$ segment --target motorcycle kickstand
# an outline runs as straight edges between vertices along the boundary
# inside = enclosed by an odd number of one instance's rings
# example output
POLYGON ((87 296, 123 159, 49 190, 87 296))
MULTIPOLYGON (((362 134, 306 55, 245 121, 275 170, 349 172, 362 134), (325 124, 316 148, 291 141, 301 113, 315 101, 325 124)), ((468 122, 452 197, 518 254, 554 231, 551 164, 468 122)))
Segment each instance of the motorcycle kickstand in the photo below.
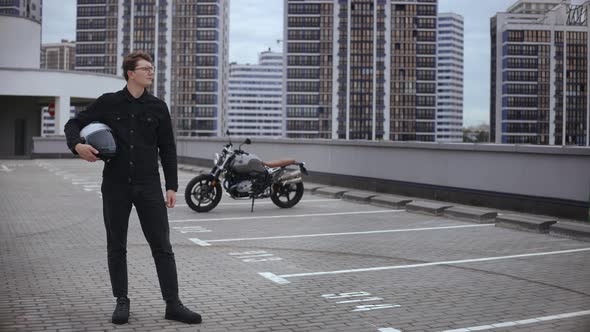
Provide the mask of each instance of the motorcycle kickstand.
POLYGON ((252 197, 251 214, 253 211, 254 204, 255 198, 256 197, 252 197))

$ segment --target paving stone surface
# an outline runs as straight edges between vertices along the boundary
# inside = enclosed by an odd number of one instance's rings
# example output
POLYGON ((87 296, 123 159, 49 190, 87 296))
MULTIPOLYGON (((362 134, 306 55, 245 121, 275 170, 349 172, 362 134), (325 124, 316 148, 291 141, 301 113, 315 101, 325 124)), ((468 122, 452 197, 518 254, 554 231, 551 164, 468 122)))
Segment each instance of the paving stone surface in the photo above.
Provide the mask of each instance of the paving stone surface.
POLYGON ((339 331, 363 332, 467 330, 472 327, 530 321, 525 324, 494 328, 489 331, 590 331, 590 243, 480 224, 307 194, 293 209, 280 209, 267 200, 258 200, 252 214, 249 201, 235 201, 224 196, 219 206, 209 213, 199 214, 187 208, 183 197, 184 187, 196 173, 180 170, 178 206, 169 210, 172 243, 177 261, 181 297, 185 305, 200 312, 204 320, 201 325, 191 326, 164 320, 164 307, 151 254, 134 211, 130 219, 128 254, 131 315, 129 324, 117 327, 109 322, 114 305, 107 270, 105 235, 100 195, 101 164, 72 160, 2 160, 8 170, 0 173, 0 331, 201 331, 205 332, 248 331, 339 331), (279 283, 260 275, 267 272, 286 282, 279 283), (546 321, 542 317, 559 317, 546 321))

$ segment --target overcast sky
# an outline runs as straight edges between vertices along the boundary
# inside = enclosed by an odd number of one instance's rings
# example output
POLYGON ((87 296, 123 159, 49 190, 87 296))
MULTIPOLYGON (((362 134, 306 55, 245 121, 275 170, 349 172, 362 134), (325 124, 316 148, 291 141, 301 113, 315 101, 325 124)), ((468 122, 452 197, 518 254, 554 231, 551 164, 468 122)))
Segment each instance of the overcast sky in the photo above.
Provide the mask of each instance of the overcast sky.
MULTIPOLYGON (((489 20, 496 12, 505 10, 516 0, 439 0, 439 12, 453 12, 463 15, 465 23, 464 125, 468 126, 489 122, 489 91, 490 59, 489 20)), ((282 39, 283 15, 283 0, 232 0, 230 7, 230 61, 241 63, 256 63, 259 52, 270 48, 276 51, 282 50, 282 45, 277 44, 277 40, 282 39)), ((43 0, 43 22, 42 39, 43 43, 58 42, 62 39, 75 40, 76 0, 43 0)))

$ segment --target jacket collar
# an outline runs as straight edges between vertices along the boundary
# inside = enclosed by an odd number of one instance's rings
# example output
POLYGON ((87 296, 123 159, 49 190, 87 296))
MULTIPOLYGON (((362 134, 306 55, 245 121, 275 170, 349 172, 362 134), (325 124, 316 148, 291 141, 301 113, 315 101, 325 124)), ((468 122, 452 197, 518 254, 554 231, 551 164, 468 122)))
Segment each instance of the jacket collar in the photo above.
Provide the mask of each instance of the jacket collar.
POLYGON ((127 88, 127 86, 125 86, 122 91, 127 100, 130 102, 135 100, 141 103, 145 103, 148 95, 149 95, 147 89, 145 89, 140 97, 136 98, 132 95, 130 93, 127 88))

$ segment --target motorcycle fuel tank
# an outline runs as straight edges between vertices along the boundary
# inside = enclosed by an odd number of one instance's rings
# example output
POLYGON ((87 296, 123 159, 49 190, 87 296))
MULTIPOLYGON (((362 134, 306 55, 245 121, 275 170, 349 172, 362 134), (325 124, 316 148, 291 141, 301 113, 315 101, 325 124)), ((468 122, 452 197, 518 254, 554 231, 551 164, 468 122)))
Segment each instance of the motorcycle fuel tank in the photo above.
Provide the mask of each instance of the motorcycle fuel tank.
POLYGON ((262 162, 256 155, 250 154, 246 155, 240 155, 236 156, 231 165, 234 172, 241 174, 248 174, 253 172, 258 173, 262 173, 266 171, 262 162))

